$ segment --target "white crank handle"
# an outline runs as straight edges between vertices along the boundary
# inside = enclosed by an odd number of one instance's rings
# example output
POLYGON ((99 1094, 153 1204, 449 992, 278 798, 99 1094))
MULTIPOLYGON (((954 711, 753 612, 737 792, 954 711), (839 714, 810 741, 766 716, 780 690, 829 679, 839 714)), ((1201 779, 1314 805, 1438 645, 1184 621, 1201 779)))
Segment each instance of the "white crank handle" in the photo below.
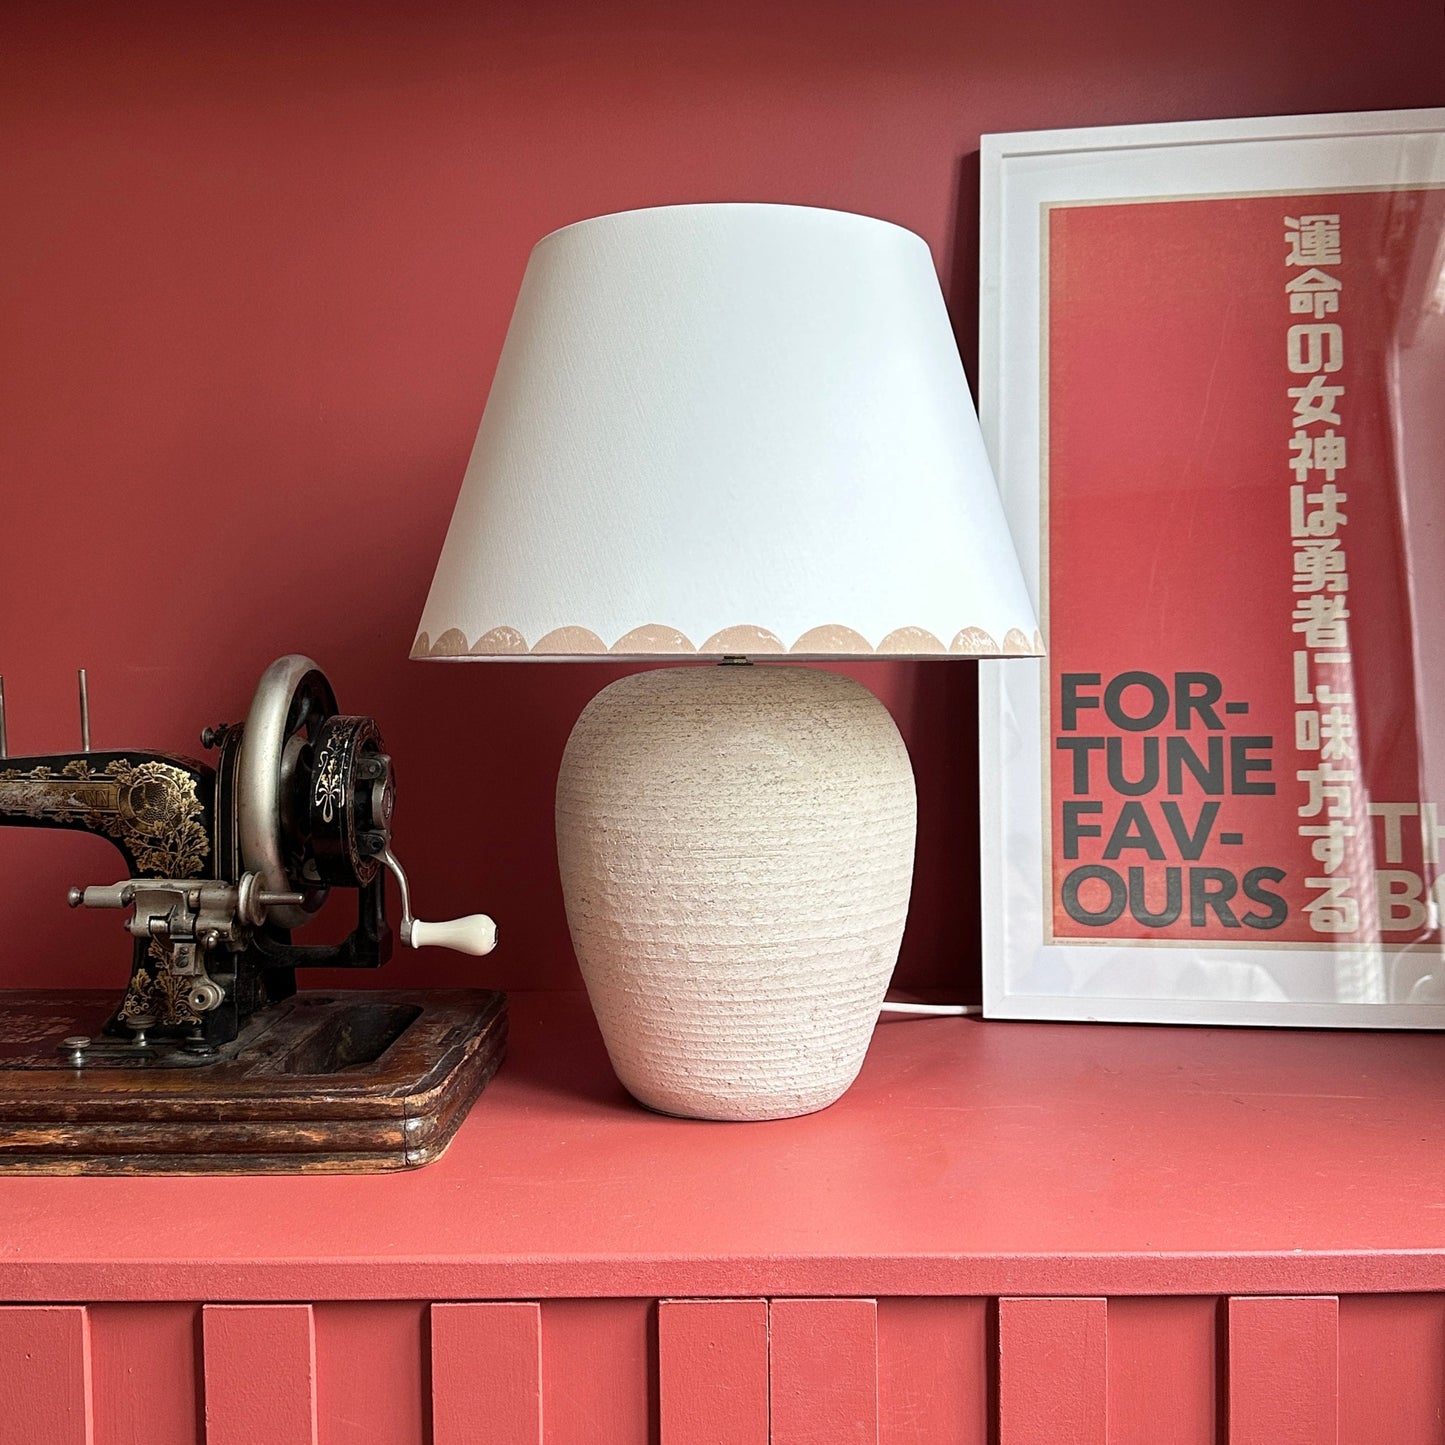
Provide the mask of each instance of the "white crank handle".
POLYGON ((476 956, 489 954, 497 944, 496 924, 487 915, 475 914, 439 923, 415 919, 411 913, 409 884, 405 872, 388 846, 380 854, 380 860, 396 879, 400 891, 402 914, 399 931, 401 942, 414 948, 437 946, 476 956))
POLYGON ((412 919, 409 926, 403 925, 403 941, 414 948, 429 946, 448 948, 463 953, 478 956, 486 955, 494 949, 497 939, 497 927, 490 917, 479 913, 451 920, 436 922, 412 919))

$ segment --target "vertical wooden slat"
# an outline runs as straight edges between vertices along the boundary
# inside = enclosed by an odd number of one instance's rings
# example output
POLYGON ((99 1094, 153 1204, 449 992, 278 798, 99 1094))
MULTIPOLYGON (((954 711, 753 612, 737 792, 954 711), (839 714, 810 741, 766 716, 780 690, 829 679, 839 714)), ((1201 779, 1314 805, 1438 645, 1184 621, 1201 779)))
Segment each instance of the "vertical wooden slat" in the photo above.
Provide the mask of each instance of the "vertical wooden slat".
POLYGON ((1339 1299, 1339 1445, 1439 1445, 1445 1435, 1445 1296, 1438 1294, 1404 1295, 1354 1295, 1339 1299))
POLYGON ((655 1345, 656 1302, 644 1299, 574 1299, 545 1301, 542 1306, 542 1377, 544 1438, 549 1445, 653 1445, 656 1404, 655 1345))
POLYGON ((206 1445, 318 1445, 314 1324, 311 1305, 205 1305, 203 1312, 203 1339, 206 1445))
POLYGON ((1106 1445, 1108 1417, 1107 1348, 1107 1303, 1099 1298, 1006 1298, 999 1300, 999 1445, 1106 1445))
POLYGON ((1158 1445, 1163 1429, 1169 1445, 1217 1445, 1218 1329, 1221 1301, 1216 1297, 1111 1298, 1107 1304, 1108 1445, 1158 1445))
POLYGON ((313 1305, 316 1356, 318 1445, 426 1445, 428 1382, 423 1378, 428 1306, 419 1301, 320 1301, 313 1305))
POLYGON ((1333 1297, 1272 1297, 1268 1298, 1231 1298, 1228 1309, 1229 1445, 1336 1445, 1338 1438, 1338 1300, 1333 1297))
POLYGON ((878 1445, 877 1306, 872 1299, 786 1299, 773 1301, 770 1310, 770 1389, 773 1445, 878 1445))
POLYGON ((661 1301, 658 1310, 659 1392, 661 1445, 711 1445, 722 1439, 730 1445, 769 1445, 767 1302, 760 1300, 661 1301))
POLYGON ((981 1298, 879 1298, 878 1304, 879 1445, 983 1445, 988 1438, 989 1364, 988 1301, 981 1298))
POLYGON ((95 1445, 195 1445, 202 1439, 200 1361, 200 1305, 192 1303, 116 1303, 89 1305, 95 1428, 95 1445))
POLYGON ((94 1445, 89 1320, 84 1306, 0 1307, 0 1445, 94 1445))
POLYGON ((541 1311, 536 1303, 441 1304, 431 1305, 431 1372, 433 1445, 471 1445, 483 1439, 490 1445, 541 1445, 543 1425, 541 1377, 541 1311))

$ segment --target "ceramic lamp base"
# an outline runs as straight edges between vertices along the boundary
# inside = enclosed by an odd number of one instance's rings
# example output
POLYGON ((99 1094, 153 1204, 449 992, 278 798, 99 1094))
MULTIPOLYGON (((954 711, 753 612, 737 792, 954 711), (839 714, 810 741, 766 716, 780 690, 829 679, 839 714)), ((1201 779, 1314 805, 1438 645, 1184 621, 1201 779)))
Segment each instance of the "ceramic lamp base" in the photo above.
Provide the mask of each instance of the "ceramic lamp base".
POLYGON ((584 710, 567 745, 558 781, 556 820, 561 877, 574 947, 615 1071, 638 1101, 668 1114, 733 1121, 778 1118, 813 1112, 835 1101, 857 1076, 898 954, 911 885, 916 819, 915 785, 906 749, 888 712, 862 685, 832 672, 788 666, 677 667, 628 676, 605 689, 584 710))

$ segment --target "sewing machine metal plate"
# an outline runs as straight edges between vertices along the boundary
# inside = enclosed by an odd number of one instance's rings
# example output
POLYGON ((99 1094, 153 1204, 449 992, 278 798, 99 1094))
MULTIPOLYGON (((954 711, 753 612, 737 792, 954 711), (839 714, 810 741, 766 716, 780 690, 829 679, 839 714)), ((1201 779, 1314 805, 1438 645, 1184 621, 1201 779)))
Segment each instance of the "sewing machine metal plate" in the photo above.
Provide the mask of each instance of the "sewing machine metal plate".
POLYGON ((483 914, 432 924, 412 916, 408 880, 390 846, 395 771, 372 718, 340 715, 330 683, 311 659, 291 654, 266 669, 245 722, 205 729, 201 743, 218 754, 215 764, 160 752, 91 750, 84 673, 81 678, 82 746, 78 752, 7 758, 0 690, 0 825, 81 830, 109 838, 128 870, 118 882, 57 887, 57 904, 120 911, 130 942, 130 981, 118 992, 0 991, 0 1173, 367 1172, 416 1166, 437 1157, 501 1060, 506 1038, 505 998, 488 990, 296 992, 298 968, 376 968, 389 959, 394 942, 385 907, 385 876, 394 876, 401 900, 400 943, 485 955, 495 943, 496 928, 483 914), (355 927, 340 944, 293 941, 336 890, 354 890, 355 927))

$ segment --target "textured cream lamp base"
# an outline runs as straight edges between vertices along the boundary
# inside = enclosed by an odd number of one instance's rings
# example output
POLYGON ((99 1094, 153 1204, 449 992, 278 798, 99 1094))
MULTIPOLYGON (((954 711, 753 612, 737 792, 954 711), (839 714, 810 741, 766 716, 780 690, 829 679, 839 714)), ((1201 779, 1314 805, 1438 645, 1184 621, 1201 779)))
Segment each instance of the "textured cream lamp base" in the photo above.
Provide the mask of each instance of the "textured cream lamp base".
POLYGON ((916 818, 915 788, 907 752, 891 716, 866 688, 836 673, 792 666, 725 665, 666 669, 628 676, 603 690, 582 713, 567 746, 559 775, 556 814, 560 870, 574 947, 616 1073, 638 1101, 668 1114, 724 1120, 759 1120, 806 1114, 835 1102, 857 1076, 898 954, 911 886, 916 818))

